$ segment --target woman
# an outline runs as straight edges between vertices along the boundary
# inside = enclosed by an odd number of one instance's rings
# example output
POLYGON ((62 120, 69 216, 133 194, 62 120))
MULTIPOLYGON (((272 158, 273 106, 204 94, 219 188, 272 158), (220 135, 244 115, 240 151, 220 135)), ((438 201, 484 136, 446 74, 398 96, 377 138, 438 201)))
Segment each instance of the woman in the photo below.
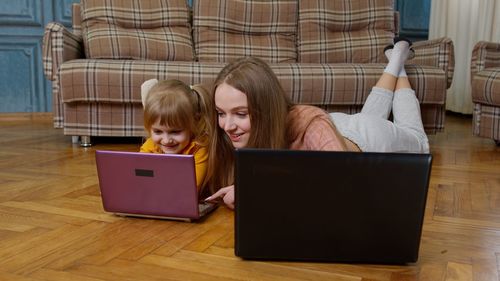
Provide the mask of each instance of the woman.
POLYGON ((353 115, 338 113, 328 114, 319 108, 305 105, 293 105, 286 96, 276 76, 266 63, 256 58, 243 58, 227 65, 218 75, 212 92, 217 114, 218 123, 211 144, 209 162, 209 174, 212 180, 212 187, 223 187, 206 199, 210 201, 221 197, 230 208, 234 208, 234 163, 233 148, 255 148, 346 151, 399 151, 422 152, 428 151, 428 143, 420 117, 419 104, 404 72, 404 62, 411 53, 409 41, 397 39, 395 45, 386 51, 389 62, 382 75, 370 94, 361 113, 353 115), (386 120, 394 105, 395 123, 386 120), (398 96, 394 101, 393 106, 393 95, 398 96), (399 104, 403 100, 403 109, 399 104))

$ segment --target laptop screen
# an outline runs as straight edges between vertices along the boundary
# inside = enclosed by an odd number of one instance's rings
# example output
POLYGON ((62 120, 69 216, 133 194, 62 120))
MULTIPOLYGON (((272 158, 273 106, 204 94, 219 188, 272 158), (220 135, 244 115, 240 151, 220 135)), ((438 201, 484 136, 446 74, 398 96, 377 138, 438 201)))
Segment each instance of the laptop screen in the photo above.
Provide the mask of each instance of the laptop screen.
POLYGON ((195 175, 194 160, 192 155, 167 154, 159 154, 98 150, 96 154, 96 160, 99 182, 104 209, 109 212, 131 215, 160 217, 199 218, 198 194, 195 175))
POLYGON ((431 154, 367 153, 244 149, 236 151, 235 188, 235 252, 239 257, 251 259, 307 260, 349 262, 402 263, 417 261, 431 165, 431 154))

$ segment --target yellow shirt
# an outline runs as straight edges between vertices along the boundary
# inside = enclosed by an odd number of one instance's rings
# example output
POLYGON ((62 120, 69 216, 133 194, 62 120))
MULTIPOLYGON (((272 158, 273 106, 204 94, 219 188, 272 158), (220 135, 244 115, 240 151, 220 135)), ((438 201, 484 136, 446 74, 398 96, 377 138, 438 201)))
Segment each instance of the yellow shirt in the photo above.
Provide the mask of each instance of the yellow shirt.
MULTIPOLYGON (((191 141, 184 149, 180 154, 189 155, 194 155, 196 179, 198 190, 200 190, 202 182, 205 178, 207 172, 208 152, 206 148, 199 145, 195 142, 191 141)), ((160 147, 159 147, 153 142, 151 138, 148 138, 144 144, 140 147, 140 152, 151 153, 163 153, 160 147)))

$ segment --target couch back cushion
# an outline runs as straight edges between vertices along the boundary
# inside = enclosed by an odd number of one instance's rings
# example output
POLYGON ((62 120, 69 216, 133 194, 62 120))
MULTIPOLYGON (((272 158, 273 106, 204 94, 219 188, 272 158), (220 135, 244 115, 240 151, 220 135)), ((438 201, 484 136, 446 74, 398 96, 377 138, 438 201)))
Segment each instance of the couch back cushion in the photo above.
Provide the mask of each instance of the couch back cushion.
POLYGON ((296 62, 297 58, 296 42, 297 24, 297 10, 298 4, 297 0, 195 0, 193 10, 193 37, 198 60, 205 62, 213 61, 218 62, 227 62, 243 56, 254 56, 270 63, 287 62, 296 62))
POLYGON ((189 9, 185 0, 82 0, 81 9, 82 33, 86 57, 95 58, 128 59, 182 61, 192 61, 194 56, 189 17, 189 9))
POLYGON ((373 63, 386 61, 383 51, 384 47, 391 43, 395 33, 394 4, 394 0, 299 0, 298 30, 298 46, 299 62, 310 63, 373 63))

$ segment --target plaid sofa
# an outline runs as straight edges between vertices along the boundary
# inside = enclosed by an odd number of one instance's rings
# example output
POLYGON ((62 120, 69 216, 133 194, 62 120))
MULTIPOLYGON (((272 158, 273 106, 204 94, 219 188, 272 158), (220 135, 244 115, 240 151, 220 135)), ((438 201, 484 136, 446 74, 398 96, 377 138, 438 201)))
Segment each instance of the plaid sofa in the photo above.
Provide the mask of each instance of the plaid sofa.
POLYGON ((477 136, 489 138, 495 140, 496 144, 500 146, 500 43, 488 42, 482 41, 475 44, 472 52, 471 67, 472 100, 474 104, 473 117, 473 134, 477 136))
MULTIPOLYGON (((73 6, 73 28, 71 32, 58 23, 50 23, 46 26, 43 44, 43 62, 46 77, 53 82, 53 99, 54 127, 63 129, 65 135, 80 136, 144 136, 140 90, 141 83, 149 78, 166 79, 175 78, 190 84, 206 84, 209 88, 218 73, 227 62, 242 56, 255 56, 267 61, 294 102, 315 105, 330 111, 354 113, 360 110, 370 90, 382 73, 386 62, 383 50, 397 33, 398 15, 393 9, 393 0, 204 0, 195 0, 191 9, 184 0, 137 0, 115 1, 83 0, 73 6)), ((444 121, 446 89, 450 86, 454 68, 453 43, 448 37, 413 43, 417 56, 406 64, 407 73, 420 101, 425 130, 430 134, 443 130, 444 121)))

